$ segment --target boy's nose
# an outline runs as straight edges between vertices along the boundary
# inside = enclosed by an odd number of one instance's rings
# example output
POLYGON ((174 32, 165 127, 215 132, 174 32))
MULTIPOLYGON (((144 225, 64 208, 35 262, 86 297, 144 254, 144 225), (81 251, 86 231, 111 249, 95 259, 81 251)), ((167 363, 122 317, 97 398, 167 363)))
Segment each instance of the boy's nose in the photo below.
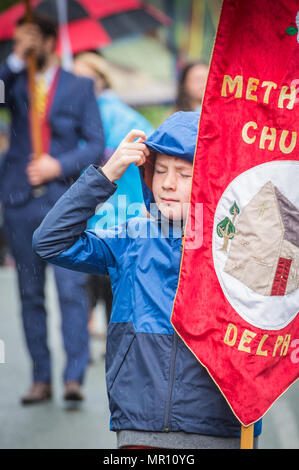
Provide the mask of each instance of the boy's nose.
POLYGON ((168 173, 163 181, 163 187, 167 189, 175 189, 176 187, 176 179, 174 174, 168 173))

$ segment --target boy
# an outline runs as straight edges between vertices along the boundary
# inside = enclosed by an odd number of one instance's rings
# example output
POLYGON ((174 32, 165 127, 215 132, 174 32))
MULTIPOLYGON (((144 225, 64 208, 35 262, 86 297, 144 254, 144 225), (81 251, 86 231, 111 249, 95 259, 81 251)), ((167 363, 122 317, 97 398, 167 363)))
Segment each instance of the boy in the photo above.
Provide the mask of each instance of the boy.
MULTIPOLYGON (((195 149, 199 114, 192 112, 179 112, 167 119, 145 143, 145 134, 140 131, 131 131, 101 170, 91 166, 56 204, 34 235, 34 248, 41 257, 53 263, 72 269, 92 273, 109 273, 111 280, 114 298, 111 319, 108 330, 106 361, 106 377, 111 419, 111 430, 117 431, 118 447, 201 448, 218 448, 239 447, 240 425, 213 381, 173 330, 170 320, 180 270, 182 231, 186 217, 185 207, 190 198, 192 175, 192 165, 195 149), (98 204, 104 202, 115 190, 117 181, 125 171, 129 164, 134 162, 141 170, 144 200, 150 214, 148 218, 131 218, 124 224, 111 230, 93 232, 85 230, 86 222, 98 204), (169 223, 169 234, 165 236, 162 225, 166 219, 169 223)), ((256 426, 256 434, 260 433, 260 426, 256 426)))

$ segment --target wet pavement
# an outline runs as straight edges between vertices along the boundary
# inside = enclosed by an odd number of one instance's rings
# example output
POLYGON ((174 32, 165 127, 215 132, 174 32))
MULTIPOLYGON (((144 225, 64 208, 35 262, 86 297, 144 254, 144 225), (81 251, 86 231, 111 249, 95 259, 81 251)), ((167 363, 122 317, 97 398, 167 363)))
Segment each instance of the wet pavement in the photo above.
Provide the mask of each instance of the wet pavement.
MULTIPOLYGON (((14 267, 0 268, 0 449, 115 449, 116 443, 115 434, 109 430, 109 414, 104 375, 103 344, 100 339, 92 339, 91 346, 93 361, 88 369, 84 386, 85 402, 79 409, 66 409, 62 396, 63 392, 62 377, 65 360, 60 329, 60 320, 56 295, 51 268, 47 274, 46 293, 48 312, 49 347, 52 353, 54 398, 49 403, 26 407, 20 405, 20 398, 30 387, 30 365, 25 346, 19 310, 19 304, 16 292, 16 279, 14 267)), ((276 449, 299 448, 299 408, 298 404, 299 382, 297 381, 272 407, 263 419, 263 431, 260 441, 259 447, 276 449)), ((104 314, 100 305, 96 312, 96 322, 99 330, 104 331, 104 314)))
POLYGON ((5 343, 5 363, 0 365, 0 449, 79 449, 112 449, 116 447, 115 433, 109 431, 109 412, 106 394, 104 371, 104 361, 102 357, 103 346, 99 340, 93 340, 91 344, 93 363, 89 366, 86 376, 84 390, 85 400, 83 405, 77 409, 66 408, 62 397, 63 393, 62 375, 65 359, 60 328, 60 319, 56 294, 53 279, 52 271, 48 268, 46 290, 48 313, 49 347, 52 353, 52 361, 54 397, 51 402, 32 406, 20 406, 20 397, 30 388, 31 369, 25 346, 15 287, 16 278, 14 268, 2 268, 0 272, 0 339, 5 343))

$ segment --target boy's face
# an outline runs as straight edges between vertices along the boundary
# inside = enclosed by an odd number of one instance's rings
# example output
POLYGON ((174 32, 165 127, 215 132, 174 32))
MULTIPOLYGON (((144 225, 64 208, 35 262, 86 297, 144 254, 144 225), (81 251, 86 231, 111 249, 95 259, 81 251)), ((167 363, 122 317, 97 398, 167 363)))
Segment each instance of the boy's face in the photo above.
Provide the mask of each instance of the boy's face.
POLYGON ((153 195, 156 203, 163 216, 173 220, 184 220, 186 219, 191 190, 192 176, 192 164, 182 159, 158 153, 156 159, 152 184, 153 195))

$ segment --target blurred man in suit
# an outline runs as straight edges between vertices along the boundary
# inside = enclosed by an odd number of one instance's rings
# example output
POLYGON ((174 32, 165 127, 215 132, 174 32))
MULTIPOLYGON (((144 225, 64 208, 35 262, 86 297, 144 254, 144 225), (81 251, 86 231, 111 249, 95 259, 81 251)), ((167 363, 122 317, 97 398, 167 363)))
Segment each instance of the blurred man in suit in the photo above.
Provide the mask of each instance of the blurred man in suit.
MULTIPOLYGON (((10 143, 0 175, 0 196, 4 209, 4 220, 6 236, 16 262, 25 336, 33 367, 33 382, 28 392, 22 399, 23 404, 37 403, 50 399, 52 395, 51 382, 52 375, 50 354, 47 343, 47 320, 44 302, 45 263, 32 252, 32 234, 49 210, 70 185, 88 165, 99 161, 104 149, 104 140, 100 116, 93 90, 92 80, 78 77, 60 68, 55 52, 57 38, 56 25, 47 17, 35 15, 30 25, 23 19, 16 25, 14 51, 0 69, 0 78, 5 84, 5 105, 11 109, 10 143), (32 51, 35 55, 37 64, 37 97, 43 144, 43 155, 36 160, 32 154, 30 127, 27 66, 27 58, 32 51)), ((89 359, 88 310, 85 289, 85 275, 55 267, 55 277, 62 318, 62 331, 67 360, 64 372, 64 400, 83 400, 82 383, 89 359)))

